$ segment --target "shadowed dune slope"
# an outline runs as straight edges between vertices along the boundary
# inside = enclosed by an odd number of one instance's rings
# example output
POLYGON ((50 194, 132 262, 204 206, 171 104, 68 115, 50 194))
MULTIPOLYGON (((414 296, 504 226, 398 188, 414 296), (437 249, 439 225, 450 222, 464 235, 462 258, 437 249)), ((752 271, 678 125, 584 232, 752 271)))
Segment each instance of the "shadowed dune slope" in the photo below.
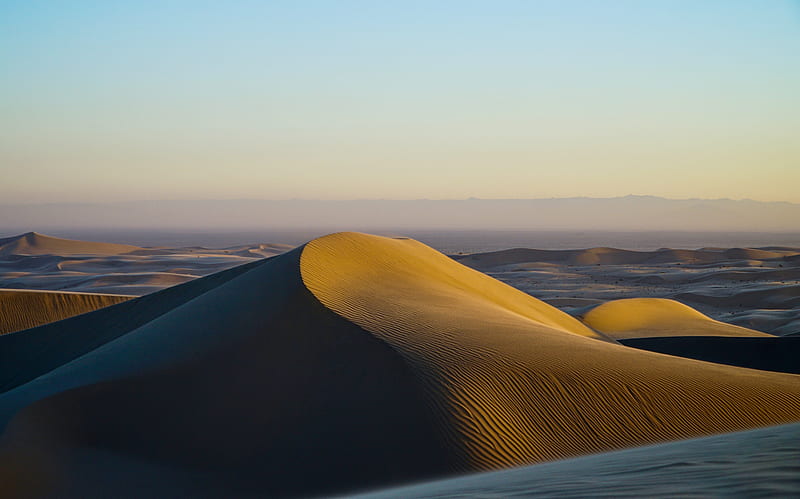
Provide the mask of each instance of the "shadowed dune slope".
POLYGON ((41 255, 46 254, 69 255, 85 254, 100 255, 113 255, 126 253, 143 249, 135 246, 119 244, 81 241, 65 239, 48 236, 34 232, 31 232, 8 238, 0 239, 0 255, 14 254, 19 255, 41 255))
MULTIPOLYGON (((298 260, 301 250, 259 262, 199 293, 190 286, 213 279, 216 275, 83 316, 79 327, 69 321, 10 335, 23 341, 30 334, 56 340, 67 335, 73 340, 54 346, 84 353, 56 359, 50 353, 24 349, 26 363, 59 365, 0 395, 0 420, 10 420, 0 443, 0 459, 34 471, 35 483, 49 483, 59 497, 91 497, 97 494, 96 484, 106 483, 114 495, 171 494, 175 483, 191 482, 193 487, 218 497, 253 494, 286 495, 330 492, 448 474, 467 468, 465 457, 445 444, 439 424, 411 366, 382 341, 322 306, 301 283, 298 260), (146 320, 89 351, 78 339, 94 330, 92 317, 114 329, 127 315, 120 308, 136 304, 146 320), (169 311, 151 310, 159 307, 158 295, 174 301, 169 311), (178 302, 173 295, 182 289, 190 298, 178 302)), ((15 479, 0 473, 0 483, 15 479)), ((99 339, 90 336, 88 343, 95 345, 99 339)))
POLYGON ((421 376, 445 421, 452 444, 464 448, 474 468, 490 468, 526 463, 646 443, 798 420, 800 416, 800 378, 790 375, 755 371, 644 352, 587 336, 561 320, 556 309, 532 300, 529 314, 521 303, 500 302, 472 270, 446 263, 441 255, 417 242, 357 234, 335 234, 309 242, 303 253, 300 266, 305 284, 325 306, 381 338, 402 354, 421 376))
POLYGON ((23 330, 99 309, 111 305, 129 300, 130 296, 64 292, 16 290, 0 289, 0 334, 23 330))
POLYGON ((592 309, 583 315, 582 319, 585 324, 609 337, 619 340, 632 338, 678 336, 719 336, 742 337, 763 337, 774 338, 774 336, 754 330, 717 321, 688 306, 674 300, 658 298, 631 298, 607 302, 592 309))
POLYGON ((719 336, 671 336, 663 337, 633 338, 620 340, 624 345, 645 350, 723 364, 763 370, 800 374, 800 337, 741 337, 719 336))
POLYGON ((647 443, 800 420, 800 377, 707 363, 628 348, 600 337, 575 319, 542 302, 457 263, 418 242, 347 233, 322 237, 288 253, 53 324, 0 337, 1 369, 7 391, 0 394, 0 462, 15 464, 0 470, 0 481, 24 490, 28 482, 48 485, 59 497, 114 496, 170 495, 185 484, 208 495, 302 495, 341 492, 474 470, 491 469, 647 443))
POLYGON ((25 383, 83 355, 102 345, 142 326, 237 276, 269 260, 262 260, 243 265, 180 285, 88 313, 20 332, 0 336, 0 393, 25 383))

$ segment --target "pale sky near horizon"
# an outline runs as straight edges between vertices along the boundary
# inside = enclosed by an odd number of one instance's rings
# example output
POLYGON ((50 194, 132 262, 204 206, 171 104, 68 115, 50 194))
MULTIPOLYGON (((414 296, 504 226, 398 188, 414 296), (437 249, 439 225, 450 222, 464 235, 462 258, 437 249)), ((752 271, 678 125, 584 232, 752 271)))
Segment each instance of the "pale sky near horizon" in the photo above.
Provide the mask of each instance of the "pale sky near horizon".
POLYGON ((0 201, 5 202, 94 201, 141 199, 303 198, 324 199, 505 198, 644 195, 800 202, 800 2, 794 1, 334 1, 119 1, 115 2, 7 0, 0 3, 0 201))

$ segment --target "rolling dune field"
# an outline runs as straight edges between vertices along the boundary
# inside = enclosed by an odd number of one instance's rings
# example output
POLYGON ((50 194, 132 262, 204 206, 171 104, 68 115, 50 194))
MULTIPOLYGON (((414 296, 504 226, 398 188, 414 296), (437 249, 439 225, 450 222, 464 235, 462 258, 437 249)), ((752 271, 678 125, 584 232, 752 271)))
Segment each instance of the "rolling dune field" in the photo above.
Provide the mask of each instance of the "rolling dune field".
MULTIPOLYGON (((0 463, 0 480, 16 495, 83 497, 88 495, 141 496, 302 496, 353 492, 460 474, 519 466, 625 448, 800 421, 800 378, 774 354, 755 370, 724 360, 710 362, 691 358, 697 352, 659 353, 628 343, 648 339, 682 341, 687 338, 768 342, 786 339, 718 321, 679 302, 652 298, 612 301, 571 315, 411 239, 337 232, 268 259, 245 259, 248 263, 63 320, 0 336, 0 463)), ((604 265, 623 265, 629 255, 604 250, 587 253, 604 265)), ((711 350, 734 352, 736 348, 717 343, 711 350)), ((101 270, 105 264, 96 254, 90 264, 101 270)), ((527 270, 543 263, 521 262, 527 270)))

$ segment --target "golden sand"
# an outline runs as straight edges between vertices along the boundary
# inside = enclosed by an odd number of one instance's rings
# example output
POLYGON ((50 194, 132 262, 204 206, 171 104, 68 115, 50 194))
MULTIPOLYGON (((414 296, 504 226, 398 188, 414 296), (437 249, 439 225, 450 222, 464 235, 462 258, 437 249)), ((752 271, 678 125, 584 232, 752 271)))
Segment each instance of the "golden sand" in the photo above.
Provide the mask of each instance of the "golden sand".
POLYGON ((131 296, 65 292, 0 289, 0 334, 22 330, 45 324, 92 311, 131 299, 131 296))
POLYGON ((630 349, 598 338, 577 325, 568 316, 554 308, 454 262, 415 241, 390 239, 354 233, 340 233, 314 240, 305 247, 301 259, 302 281, 325 306, 385 341, 406 358, 424 380, 452 444, 467 451, 475 468, 496 468, 649 443, 800 420, 800 379, 796 376, 736 368, 630 349))
POLYGON ((597 306, 583 316, 583 322, 595 330, 615 339, 674 336, 723 336, 746 337, 772 337, 772 335, 754 330, 717 321, 688 306, 674 300, 658 298, 633 298, 611 301, 597 306))

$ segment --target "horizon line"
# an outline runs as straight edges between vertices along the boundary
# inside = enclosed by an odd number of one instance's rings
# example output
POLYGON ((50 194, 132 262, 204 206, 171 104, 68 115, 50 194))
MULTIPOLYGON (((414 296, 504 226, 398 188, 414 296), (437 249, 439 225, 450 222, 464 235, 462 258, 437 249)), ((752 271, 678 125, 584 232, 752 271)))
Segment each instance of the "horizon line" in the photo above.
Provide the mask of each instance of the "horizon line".
POLYGON ((47 201, 25 202, 0 202, 0 206, 75 205, 96 205, 119 204, 151 202, 219 202, 250 201, 273 202, 409 202, 422 201, 445 202, 468 201, 542 201, 565 200, 616 200, 630 198, 645 198, 669 201, 716 201, 751 202, 769 204, 783 204, 800 205, 800 202, 781 200, 764 201, 751 198, 700 198, 696 197, 682 198, 676 198, 645 194, 629 194, 617 196, 583 196, 511 198, 499 198, 470 196, 465 198, 355 198, 333 199, 296 197, 292 198, 217 198, 139 199, 95 201, 47 201))

